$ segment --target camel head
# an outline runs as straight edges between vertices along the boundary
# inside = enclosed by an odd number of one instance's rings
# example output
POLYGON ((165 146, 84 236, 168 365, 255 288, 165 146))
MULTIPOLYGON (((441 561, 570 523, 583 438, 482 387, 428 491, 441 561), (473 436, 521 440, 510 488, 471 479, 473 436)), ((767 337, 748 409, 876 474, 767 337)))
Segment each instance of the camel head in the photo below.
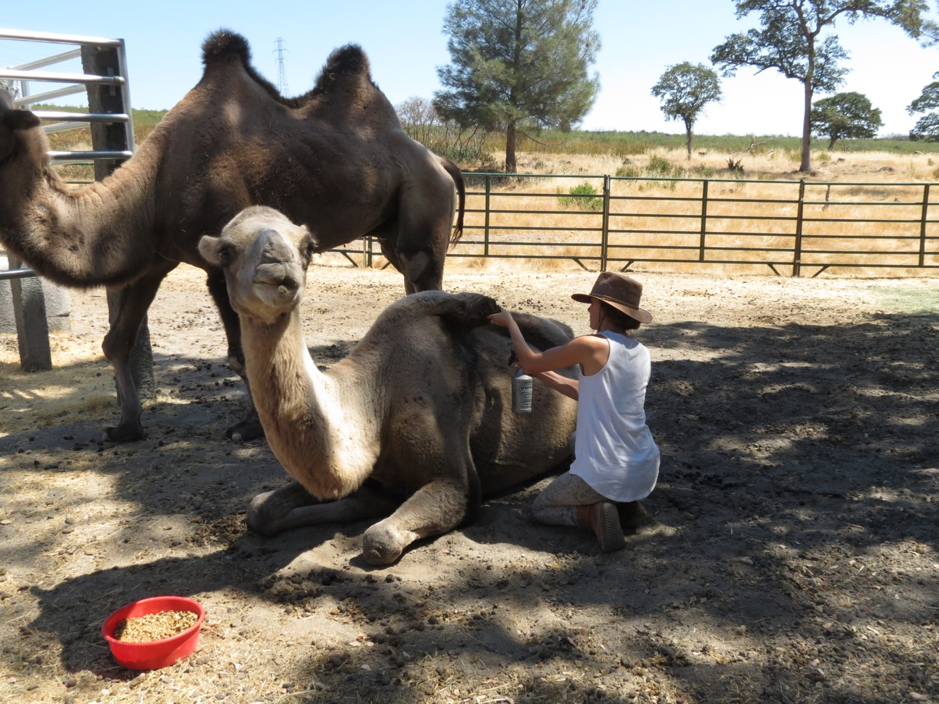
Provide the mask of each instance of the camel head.
POLYGON ((199 243, 199 251, 206 260, 224 271, 229 297, 238 315, 256 318, 265 323, 272 324, 295 309, 302 297, 305 284, 306 271, 315 248, 314 239, 306 227, 296 225, 278 211, 265 206, 252 206, 242 211, 227 224, 219 237, 204 236, 199 243))
POLYGON ((16 108, 12 97, 6 90, 0 89, 0 167, 11 155, 20 152, 18 145, 23 141, 23 131, 38 127, 40 123, 40 119, 30 111, 16 108))

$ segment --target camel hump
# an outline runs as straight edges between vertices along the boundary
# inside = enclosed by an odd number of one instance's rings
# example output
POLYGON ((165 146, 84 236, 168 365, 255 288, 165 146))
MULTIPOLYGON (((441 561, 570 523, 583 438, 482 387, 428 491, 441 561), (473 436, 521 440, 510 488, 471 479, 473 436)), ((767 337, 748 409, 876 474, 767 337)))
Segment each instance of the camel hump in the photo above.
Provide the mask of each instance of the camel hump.
POLYGON ((237 58, 246 66, 250 64, 251 56, 250 48, 246 39, 241 35, 226 29, 221 29, 211 34, 204 42, 202 47, 203 53, 203 62, 205 66, 232 58, 237 58))
POLYGON ((466 292, 454 294, 433 290, 411 294, 395 301, 380 315, 375 327, 379 325, 378 320, 384 325, 399 328, 408 320, 434 316, 443 318, 462 327, 472 328, 488 324, 488 316, 502 309, 495 300, 485 295, 466 292))
POLYGON ((316 82, 314 92, 329 92, 335 85, 340 85, 352 78, 363 78, 373 84, 370 74, 370 66, 367 56, 360 46, 352 44, 348 44, 333 51, 329 56, 316 82))

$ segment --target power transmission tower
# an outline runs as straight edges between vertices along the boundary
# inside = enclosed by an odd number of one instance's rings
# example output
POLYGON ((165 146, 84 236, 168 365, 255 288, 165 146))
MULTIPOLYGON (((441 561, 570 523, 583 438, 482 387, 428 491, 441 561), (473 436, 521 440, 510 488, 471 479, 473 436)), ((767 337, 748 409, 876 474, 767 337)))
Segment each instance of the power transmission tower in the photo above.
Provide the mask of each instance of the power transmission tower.
POLYGON ((278 72, 277 85, 278 89, 282 95, 287 95, 289 91, 287 81, 285 69, 285 58, 284 54, 290 52, 286 49, 284 39, 279 36, 276 40, 276 49, 272 52, 277 55, 278 72))

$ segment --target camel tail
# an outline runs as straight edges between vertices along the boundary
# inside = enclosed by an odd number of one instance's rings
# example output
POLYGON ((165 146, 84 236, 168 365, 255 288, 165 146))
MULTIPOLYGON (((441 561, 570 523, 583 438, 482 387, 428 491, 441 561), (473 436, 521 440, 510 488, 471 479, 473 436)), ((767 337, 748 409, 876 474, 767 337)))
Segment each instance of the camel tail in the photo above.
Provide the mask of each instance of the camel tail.
POLYGON ((464 220, 465 206, 465 184, 462 173, 457 165, 449 159, 442 158, 443 167, 452 178, 458 194, 458 208, 457 221, 451 233, 449 244, 450 249, 456 246, 462 237, 464 220))

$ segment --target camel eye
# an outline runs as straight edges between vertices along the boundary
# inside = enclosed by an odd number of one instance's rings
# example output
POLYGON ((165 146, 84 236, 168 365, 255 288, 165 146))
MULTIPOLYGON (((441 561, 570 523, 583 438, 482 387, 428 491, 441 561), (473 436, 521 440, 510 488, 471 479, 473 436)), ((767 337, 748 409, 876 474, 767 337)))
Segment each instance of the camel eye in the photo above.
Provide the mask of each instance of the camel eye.
POLYGON ((219 247, 218 254, 219 259, 221 266, 225 267, 231 262, 234 257, 233 247, 228 246, 224 245, 219 247))
POLYGON ((301 250, 304 254, 306 259, 310 260, 315 252, 315 242, 311 236, 307 235, 301 243, 301 250))

